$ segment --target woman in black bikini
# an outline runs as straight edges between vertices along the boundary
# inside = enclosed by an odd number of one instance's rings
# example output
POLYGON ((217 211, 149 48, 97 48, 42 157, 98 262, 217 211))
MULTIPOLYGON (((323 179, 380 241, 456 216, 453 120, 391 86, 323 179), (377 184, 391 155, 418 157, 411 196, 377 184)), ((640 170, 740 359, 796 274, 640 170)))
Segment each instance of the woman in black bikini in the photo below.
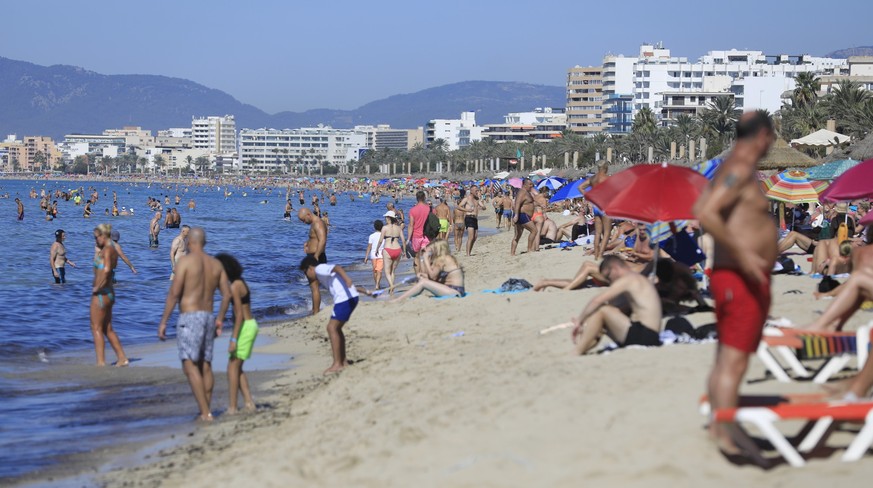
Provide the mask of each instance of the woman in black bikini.
POLYGON ((395 212, 390 210, 383 215, 387 221, 386 225, 382 228, 380 237, 376 247, 378 250, 384 244, 384 248, 382 252, 384 263, 384 272, 389 284, 388 292, 393 293, 395 285, 395 271, 403 254, 406 244, 400 223, 395 212))
POLYGON ((450 253, 448 242, 444 240, 437 240, 427 246, 422 261, 422 268, 424 272, 419 274, 419 280, 417 284, 393 301, 400 301, 420 294, 424 291, 428 291, 436 297, 456 296, 461 297, 465 296, 464 274, 458 262, 450 253))

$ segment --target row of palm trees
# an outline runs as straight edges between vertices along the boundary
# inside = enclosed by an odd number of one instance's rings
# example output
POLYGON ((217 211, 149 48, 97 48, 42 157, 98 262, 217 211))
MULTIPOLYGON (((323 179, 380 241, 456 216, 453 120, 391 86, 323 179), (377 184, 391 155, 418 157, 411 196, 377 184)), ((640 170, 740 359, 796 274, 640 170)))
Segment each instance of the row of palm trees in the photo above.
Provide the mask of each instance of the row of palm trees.
POLYGON ((779 121, 782 135, 787 139, 799 138, 817 130, 826 128, 828 120, 834 120, 838 132, 851 136, 855 139, 861 139, 867 136, 873 128, 873 94, 863 88, 857 81, 841 80, 831 88, 830 93, 822 95, 820 79, 810 73, 800 73, 796 78, 796 86, 790 98, 781 108, 779 121))

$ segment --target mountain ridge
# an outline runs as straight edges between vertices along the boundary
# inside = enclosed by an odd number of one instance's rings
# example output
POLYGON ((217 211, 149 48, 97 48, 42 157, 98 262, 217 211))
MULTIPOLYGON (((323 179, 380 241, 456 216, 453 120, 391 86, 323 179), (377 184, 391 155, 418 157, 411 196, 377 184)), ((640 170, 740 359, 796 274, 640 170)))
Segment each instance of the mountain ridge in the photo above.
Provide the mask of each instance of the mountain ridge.
POLYGON ((155 131, 160 129, 190 126, 191 116, 233 114, 239 128, 293 128, 325 124, 339 129, 366 124, 388 124, 396 128, 415 128, 434 118, 457 118, 462 111, 475 111, 480 124, 501 122, 504 113, 530 110, 537 107, 564 107, 565 87, 501 81, 464 81, 391 96, 369 102, 355 109, 313 109, 301 112, 284 111, 272 114, 238 100, 228 93, 182 78, 145 74, 106 75, 77 66, 58 64, 47 66, 0 57, 0 134, 47 135, 57 139, 68 133, 99 133, 106 129, 132 125, 155 131))

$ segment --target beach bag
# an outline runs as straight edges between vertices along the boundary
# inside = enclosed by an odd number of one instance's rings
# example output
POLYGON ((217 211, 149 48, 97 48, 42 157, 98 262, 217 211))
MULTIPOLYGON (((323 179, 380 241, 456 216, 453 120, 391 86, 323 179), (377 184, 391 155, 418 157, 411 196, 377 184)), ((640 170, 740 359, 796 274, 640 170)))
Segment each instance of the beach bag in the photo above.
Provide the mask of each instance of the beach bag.
POLYGON ((848 239, 848 228, 846 223, 840 223, 840 224, 837 230, 837 242, 840 243, 848 239))
POLYGON ((424 226, 423 233, 428 239, 432 241, 437 238, 440 232, 441 227, 439 218, 433 213, 429 213, 424 226))
POLYGON ((827 293, 841 285, 839 282, 829 275, 825 275, 822 279, 818 284, 818 293, 827 293))
POLYGON ((786 256, 780 256, 776 261, 778 265, 772 274, 790 274, 795 275, 800 273, 799 269, 795 262, 790 258, 786 256))

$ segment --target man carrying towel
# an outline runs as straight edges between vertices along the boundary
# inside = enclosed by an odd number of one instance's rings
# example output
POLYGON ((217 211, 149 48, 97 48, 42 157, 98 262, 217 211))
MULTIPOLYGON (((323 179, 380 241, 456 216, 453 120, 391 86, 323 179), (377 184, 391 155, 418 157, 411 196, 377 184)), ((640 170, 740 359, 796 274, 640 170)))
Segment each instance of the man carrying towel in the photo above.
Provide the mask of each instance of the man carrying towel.
MULTIPOLYGON (((758 347, 770 305, 770 274, 778 253, 776 226, 768 212, 768 204, 757 182, 757 164, 767 153, 775 138, 772 120, 764 111, 746 112, 736 124, 737 141, 731 152, 719 168, 710 186, 706 188, 695 205, 694 212, 704 230, 711 234, 715 242, 714 268, 711 278, 711 290, 715 302, 719 343, 714 366, 709 379, 709 398, 713 410, 738 407, 738 390, 747 369, 749 357, 758 347)), ((712 422, 709 432, 725 455, 729 457, 738 455, 758 463, 765 462, 754 444, 735 425, 712 422)))

